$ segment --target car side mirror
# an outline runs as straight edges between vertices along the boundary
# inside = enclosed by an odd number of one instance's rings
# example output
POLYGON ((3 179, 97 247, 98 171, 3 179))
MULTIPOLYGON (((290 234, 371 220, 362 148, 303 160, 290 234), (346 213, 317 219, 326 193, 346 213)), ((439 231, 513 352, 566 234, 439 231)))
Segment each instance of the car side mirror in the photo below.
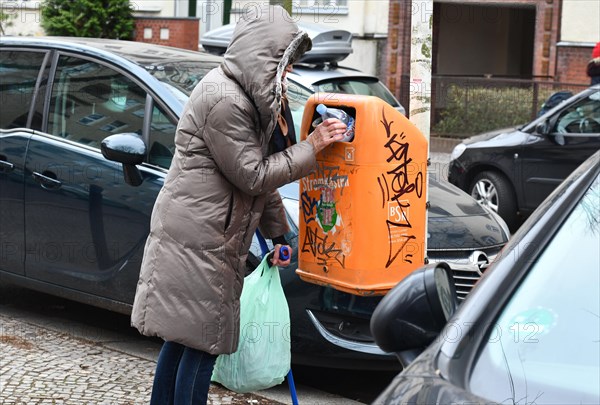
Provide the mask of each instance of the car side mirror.
POLYGON ((101 151, 104 157, 108 160, 118 162, 123 164, 124 178, 125 182, 132 186, 138 186, 142 184, 143 180, 140 172, 136 165, 143 163, 146 156, 146 147, 142 139, 136 133, 123 133, 109 136, 104 139, 101 143, 101 151))
POLYGON ((556 119, 546 119, 536 125, 536 131, 538 134, 546 136, 552 141, 558 145, 561 146, 565 145, 565 138, 563 134, 557 133, 552 133, 552 127, 554 126, 556 119))
POLYGON ((452 279, 450 267, 444 263, 425 265, 412 273, 396 285, 378 304, 371 318, 370 325, 372 335, 377 345, 385 352, 392 352, 396 354, 403 366, 407 365, 437 337, 458 306, 458 301, 455 286, 452 279))
POLYGON ((550 132, 550 127, 549 122, 548 120, 544 120, 536 125, 536 132, 542 135, 548 135, 550 132))

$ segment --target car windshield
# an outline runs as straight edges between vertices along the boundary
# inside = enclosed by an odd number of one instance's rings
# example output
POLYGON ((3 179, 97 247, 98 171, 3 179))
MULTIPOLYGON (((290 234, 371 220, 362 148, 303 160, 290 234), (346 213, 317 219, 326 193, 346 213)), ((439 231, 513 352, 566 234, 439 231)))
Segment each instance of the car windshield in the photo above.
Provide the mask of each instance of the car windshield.
POLYGON ((600 177, 597 177, 587 192, 542 252, 490 331, 482 352, 477 361, 470 380, 470 388, 473 393, 500 403, 523 404, 537 403, 550 404, 597 404, 600 396, 600 290, 600 221, 598 217, 600 210, 600 177))
POLYGON ((390 92, 380 81, 375 78, 344 78, 340 79, 334 79, 318 82, 314 84, 315 92, 354 94, 379 97, 394 107, 398 107, 399 105, 397 101, 390 92))
POLYGON ((290 109, 293 119, 296 135, 299 139, 300 135, 300 129, 305 106, 308 98, 313 94, 307 90, 303 87, 297 84, 292 82, 288 87, 288 100, 290 109))

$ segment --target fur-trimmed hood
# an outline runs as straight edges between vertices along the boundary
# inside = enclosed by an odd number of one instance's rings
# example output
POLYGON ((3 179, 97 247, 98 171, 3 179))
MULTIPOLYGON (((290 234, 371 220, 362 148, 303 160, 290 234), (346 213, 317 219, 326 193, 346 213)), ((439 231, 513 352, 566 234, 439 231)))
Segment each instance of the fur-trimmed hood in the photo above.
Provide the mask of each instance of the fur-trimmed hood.
POLYGON ((225 54, 225 67, 253 101, 259 113, 262 130, 267 134, 271 134, 274 129, 281 103, 282 89, 281 79, 286 66, 296 61, 305 52, 311 49, 312 43, 307 33, 299 29, 297 25, 285 10, 280 6, 257 6, 251 8, 236 24, 232 40, 225 54))

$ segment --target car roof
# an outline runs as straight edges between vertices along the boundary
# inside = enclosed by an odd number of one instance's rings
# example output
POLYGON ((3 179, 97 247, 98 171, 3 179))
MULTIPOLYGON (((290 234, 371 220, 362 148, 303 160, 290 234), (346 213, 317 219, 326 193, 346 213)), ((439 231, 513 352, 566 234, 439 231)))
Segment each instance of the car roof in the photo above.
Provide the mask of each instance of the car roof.
MULTIPOLYGON (((176 61, 199 62, 213 62, 218 65, 223 57, 202 51, 194 51, 149 43, 99 38, 61 37, 46 36, 48 37, 0 37, 0 44, 5 45, 43 47, 101 55, 114 58, 115 55, 139 66, 158 66, 176 61)), ((377 77, 349 67, 340 67, 335 64, 297 64, 289 75, 290 80, 314 92, 313 86, 317 85, 322 81, 330 81, 340 78, 349 79, 354 78, 378 81, 377 77)))
MULTIPOLYGON (((300 62, 310 63, 337 62, 344 59, 353 52, 352 45, 352 34, 348 31, 332 28, 326 25, 296 21, 299 28, 307 33, 312 42, 312 49, 302 55, 300 62)), ((235 22, 214 29, 205 33, 200 39, 200 43, 204 49, 210 52, 218 54, 223 54, 226 50, 232 38, 236 23, 235 22)))
POLYGON ((62 37, 0 37, 0 44, 5 45, 21 45, 50 47, 58 49, 77 51, 85 53, 87 52, 98 53, 108 53, 115 54, 134 63, 142 66, 151 63, 155 65, 176 60, 202 61, 213 60, 217 63, 223 58, 205 52, 195 51, 147 43, 122 40, 115 40, 100 38, 62 37))
POLYGON ((337 67, 334 65, 316 65, 298 64, 293 66, 293 71, 288 73, 288 77, 295 82, 312 90, 312 85, 318 85, 320 81, 330 81, 338 78, 342 78, 346 79, 351 78, 371 79, 378 82, 378 77, 347 67, 337 67))

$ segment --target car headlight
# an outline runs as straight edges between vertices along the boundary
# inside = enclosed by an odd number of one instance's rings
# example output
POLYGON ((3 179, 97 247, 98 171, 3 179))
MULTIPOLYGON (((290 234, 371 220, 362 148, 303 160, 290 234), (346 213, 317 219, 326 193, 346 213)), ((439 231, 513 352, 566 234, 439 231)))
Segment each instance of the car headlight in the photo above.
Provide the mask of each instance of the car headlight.
POLYGON ((485 206, 481 206, 485 209, 493 216, 502 229, 508 240, 510 238, 511 234, 509 228, 506 223, 498 213, 489 208, 485 206))
POLYGON ((451 153, 450 159, 451 161, 459 158, 463 153, 466 149, 466 145, 463 143, 461 143, 454 147, 454 148, 451 153))

